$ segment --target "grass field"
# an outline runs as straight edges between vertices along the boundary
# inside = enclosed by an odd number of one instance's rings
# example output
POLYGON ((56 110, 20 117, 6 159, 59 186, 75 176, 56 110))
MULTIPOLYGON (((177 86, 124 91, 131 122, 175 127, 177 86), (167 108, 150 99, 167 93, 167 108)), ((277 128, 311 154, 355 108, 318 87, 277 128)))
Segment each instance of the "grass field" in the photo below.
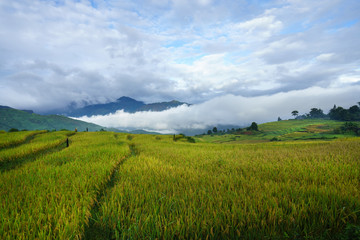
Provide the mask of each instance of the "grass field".
POLYGON ((267 142, 275 138, 279 141, 313 140, 330 140, 338 138, 342 138, 352 136, 348 134, 335 134, 334 130, 344 124, 345 122, 319 119, 307 119, 305 120, 286 120, 275 122, 271 122, 259 125, 259 132, 250 132, 230 134, 223 134, 201 135, 196 138, 197 142, 201 142, 224 143, 228 142, 237 143, 252 143, 267 142))
MULTIPOLYGON (((107 132, 86 133, 60 132, 38 132, 32 138, 16 144, 9 144, 0 151, 9 151, 5 162, 15 161, 13 167, 0 170, 0 239, 360 239, 360 138, 342 138, 331 140, 304 140, 255 143, 232 143, 222 144, 205 142, 190 143, 186 141, 173 141, 173 136, 135 135, 107 132), (42 143, 47 143, 48 149, 38 151, 42 143), (68 137, 71 145, 66 148, 63 142, 68 137), (34 151, 26 150, 32 144, 34 151)), ((279 129, 281 135, 295 134, 305 128, 309 131, 317 131, 319 123, 311 123, 289 132, 287 128, 279 129)), ((263 131, 274 132, 275 126, 264 125, 263 131)), ((321 127, 321 131, 327 131, 326 127, 321 127)), ((24 139, 18 136, 13 139, 24 139)))

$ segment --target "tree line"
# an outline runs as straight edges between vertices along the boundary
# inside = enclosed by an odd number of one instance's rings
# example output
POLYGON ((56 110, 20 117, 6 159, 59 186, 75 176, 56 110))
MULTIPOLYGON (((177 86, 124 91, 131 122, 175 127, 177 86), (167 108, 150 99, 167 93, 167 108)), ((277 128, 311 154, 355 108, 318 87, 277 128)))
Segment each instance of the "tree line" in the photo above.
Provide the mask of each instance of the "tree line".
POLYGON ((334 107, 330 110, 328 114, 325 114, 322 109, 318 108, 311 108, 309 113, 306 113, 300 116, 297 110, 292 111, 292 115, 297 119, 305 119, 322 118, 334 120, 345 121, 360 121, 360 102, 358 102, 358 105, 354 105, 347 109, 339 106, 334 105, 334 107))

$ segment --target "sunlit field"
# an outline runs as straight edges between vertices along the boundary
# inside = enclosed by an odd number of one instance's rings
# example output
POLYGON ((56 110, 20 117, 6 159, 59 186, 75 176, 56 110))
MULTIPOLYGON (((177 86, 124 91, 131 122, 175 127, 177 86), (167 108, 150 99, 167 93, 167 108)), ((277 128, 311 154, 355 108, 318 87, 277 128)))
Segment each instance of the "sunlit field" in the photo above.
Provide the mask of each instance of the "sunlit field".
POLYGON ((0 158, 2 162, 0 174, 0 239, 203 239, 352 239, 359 236, 360 214, 360 138, 343 138, 330 141, 288 141, 238 144, 234 143, 220 144, 204 142, 190 143, 186 141, 174 141, 172 135, 134 135, 108 132, 78 133, 66 132, 38 132, 30 139, 25 135, 2 145, 0 158), (66 138, 69 138, 70 146, 66 147, 66 138))

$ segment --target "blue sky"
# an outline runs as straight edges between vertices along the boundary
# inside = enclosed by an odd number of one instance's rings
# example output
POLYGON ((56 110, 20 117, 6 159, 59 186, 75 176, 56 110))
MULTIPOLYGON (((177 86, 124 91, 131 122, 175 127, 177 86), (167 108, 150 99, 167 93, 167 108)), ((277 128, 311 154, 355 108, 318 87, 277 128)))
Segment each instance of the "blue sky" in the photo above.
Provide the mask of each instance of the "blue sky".
MULTIPOLYGON (((269 0, 265 1, 257 0, 150 0, 146 1, 84 0, 0 0, 0 105, 31 109, 41 112, 57 108, 63 108, 73 102, 80 106, 86 103, 102 103, 112 101, 124 95, 147 102, 164 101, 175 99, 196 104, 204 104, 232 96, 249 100, 259 97, 266 97, 270 103, 284 93, 290 99, 301 91, 304 95, 316 89, 323 99, 318 103, 323 109, 336 103, 346 107, 359 101, 358 95, 360 88, 360 25, 359 20, 360 0, 269 0), (344 93, 344 98, 333 93, 344 93)), ((303 100, 304 111, 314 105, 309 98, 303 100)), ((302 107, 291 102, 287 101, 290 109, 302 107)), ((284 105, 277 104, 278 109, 284 109, 284 105)), ((241 112, 247 111, 246 107, 242 106, 241 112)), ((241 121, 241 116, 232 121, 241 121)))

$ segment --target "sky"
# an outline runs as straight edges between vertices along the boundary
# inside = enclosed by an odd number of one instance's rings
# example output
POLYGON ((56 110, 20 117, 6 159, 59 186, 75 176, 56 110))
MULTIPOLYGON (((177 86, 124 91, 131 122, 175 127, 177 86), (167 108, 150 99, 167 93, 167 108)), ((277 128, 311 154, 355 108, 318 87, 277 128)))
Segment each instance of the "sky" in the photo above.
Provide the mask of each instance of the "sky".
POLYGON ((95 116, 83 119, 111 127, 134 127, 163 131, 188 127, 202 127, 217 124, 246 124, 253 121, 262 122, 291 117, 291 111, 308 112, 313 107, 320 107, 326 112, 335 104, 348 108, 360 101, 360 1, 356 0, 192 0, 121 0, 0 0, 0 104, 21 109, 32 109, 39 113, 61 108, 114 101, 121 96, 128 96, 146 103, 175 100, 193 104, 158 113, 140 113, 130 114, 122 112, 106 116, 95 116))

